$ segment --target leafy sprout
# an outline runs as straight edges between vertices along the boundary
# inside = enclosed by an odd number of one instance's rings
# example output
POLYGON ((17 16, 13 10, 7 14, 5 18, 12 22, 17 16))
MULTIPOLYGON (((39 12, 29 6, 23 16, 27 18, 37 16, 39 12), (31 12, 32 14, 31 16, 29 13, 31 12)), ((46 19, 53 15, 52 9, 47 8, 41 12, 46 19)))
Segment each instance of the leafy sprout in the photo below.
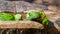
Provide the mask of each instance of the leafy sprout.
POLYGON ((14 20, 14 16, 11 14, 0 12, 0 20, 14 20))
POLYGON ((27 14, 26 19, 30 20, 33 19, 40 17, 40 14, 41 16, 40 10, 27 10, 27 14))

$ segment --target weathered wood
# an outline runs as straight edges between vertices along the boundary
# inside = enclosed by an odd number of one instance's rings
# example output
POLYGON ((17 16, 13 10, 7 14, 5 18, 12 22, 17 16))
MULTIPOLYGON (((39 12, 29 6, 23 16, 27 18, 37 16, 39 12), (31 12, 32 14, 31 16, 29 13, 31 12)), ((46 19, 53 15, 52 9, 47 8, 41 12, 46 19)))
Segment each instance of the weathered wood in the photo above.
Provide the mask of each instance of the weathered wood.
POLYGON ((32 3, 30 3, 22 1, 0 1, 0 10, 3 11, 16 12, 14 13, 19 12, 31 9, 47 9, 47 7, 43 5, 32 3))
POLYGON ((60 22, 59 17, 60 19, 60 14, 59 13, 54 11, 46 10, 45 15, 46 13, 46 15, 50 21, 49 26, 51 27, 48 29, 48 33, 50 34, 58 34, 60 31, 60 22), (51 32, 52 32, 53 33, 51 33, 51 32))
POLYGON ((8 1, 0 1, 0 11, 6 12, 4 11, 8 12, 12 12, 15 13, 16 9, 15 11, 16 7, 15 9, 16 6, 14 2, 8 1))
POLYGON ((44 28, 43 25, 37 22, 31 21, 0 21, 0 28, 32 28, 43 29, 44 28))

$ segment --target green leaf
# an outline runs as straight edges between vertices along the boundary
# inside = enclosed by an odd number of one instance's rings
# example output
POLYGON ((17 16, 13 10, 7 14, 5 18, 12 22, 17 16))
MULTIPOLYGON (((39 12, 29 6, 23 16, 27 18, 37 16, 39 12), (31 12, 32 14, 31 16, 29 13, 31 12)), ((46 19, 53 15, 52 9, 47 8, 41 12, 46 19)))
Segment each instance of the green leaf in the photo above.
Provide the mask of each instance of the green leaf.
POLYGON ((39 18, 40 16, 40 10, 28 10, 27 13, 27 17, 25 18, 30 20, 35 18, 39 18))
POLYGON ((17 20, 21 19, 21 14, 16 14, 15 16, 15 20, 17 20))
POLYGON ((48 25, 49 21, 46 16, 42 22, 43 25, 48 25))
POLYGON ((0 12, 0 20, 14 20, 14 16, 12 14, 4 13, 0 12))

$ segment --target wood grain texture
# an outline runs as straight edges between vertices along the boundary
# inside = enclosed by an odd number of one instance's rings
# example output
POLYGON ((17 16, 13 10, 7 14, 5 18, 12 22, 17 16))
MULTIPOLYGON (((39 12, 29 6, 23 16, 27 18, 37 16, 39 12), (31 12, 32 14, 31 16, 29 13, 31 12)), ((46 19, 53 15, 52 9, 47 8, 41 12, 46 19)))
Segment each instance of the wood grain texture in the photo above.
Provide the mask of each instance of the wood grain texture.
POLYGON ((44 28, 43 25, 37 22, 31 21, 0 21, 0 28, 32 28, 43 29, 44 28))

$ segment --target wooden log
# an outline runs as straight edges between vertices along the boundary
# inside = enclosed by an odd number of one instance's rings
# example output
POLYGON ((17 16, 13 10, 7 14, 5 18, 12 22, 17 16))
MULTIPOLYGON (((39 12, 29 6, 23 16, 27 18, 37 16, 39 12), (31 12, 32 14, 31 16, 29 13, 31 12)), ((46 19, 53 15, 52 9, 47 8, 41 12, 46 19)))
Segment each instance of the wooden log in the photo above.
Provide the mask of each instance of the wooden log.
POLYGON ((54 28, 59 31, 60 31, 60 14, 59 14, 57 10, 57 12, 48 10, 46 10, 45 13, 47 17, 51 22, 53 24, 50 24, 51 28, 50 26, 51 30, 53 28, 54 30, 54 28))
POLYGON ((31 21, 0 21, 0 28, 32 28, 43 29, 44 28, 43 25, 37 22, 31 21))

